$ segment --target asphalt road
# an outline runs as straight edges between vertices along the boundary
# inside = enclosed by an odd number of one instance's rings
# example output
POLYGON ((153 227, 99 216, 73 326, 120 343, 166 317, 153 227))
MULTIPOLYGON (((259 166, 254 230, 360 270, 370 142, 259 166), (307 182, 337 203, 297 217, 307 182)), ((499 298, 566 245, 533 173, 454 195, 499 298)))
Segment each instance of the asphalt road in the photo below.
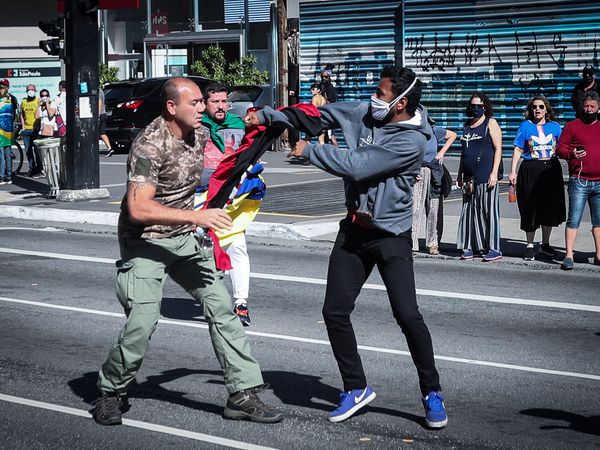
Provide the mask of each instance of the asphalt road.
POLYGON ((600 305, 598 272, 563 273, 554 266, 507 262, 496 264, 419 257, 414 263, 421 310, 431 331, 449 416, 449 427, 438 432, 425 429, 416 376, 403 336, 394 322, 379 277, 375 274, 359 297, 353 319, 369 381, 378 397, 360 414, 341 424, 329 424, 325 416, 338 400, 340 381, 320 313, 330 244, 251 239, 249 249, 252 260, 251 303, 252 326, 247 329, 252 348, 272 389, 263 398, 286 411, 282 424, 266 425, 227 421, 220 416, 227 396, 209 340, 201 308, 170 280, 165 284, 161 323, 134 386, 124 426, 107 428, 96 425, 86 411, 95 397, 95 374, 124 321, 114 294, 114 261, 118 256, 117 240, 113 234, 69 232, 4 219, 0 221, 0 414, 0 447, 14 449, 53 448, 250 448, 254 445, 281 448, 317 449, 368 448, 600 448, 600 305))

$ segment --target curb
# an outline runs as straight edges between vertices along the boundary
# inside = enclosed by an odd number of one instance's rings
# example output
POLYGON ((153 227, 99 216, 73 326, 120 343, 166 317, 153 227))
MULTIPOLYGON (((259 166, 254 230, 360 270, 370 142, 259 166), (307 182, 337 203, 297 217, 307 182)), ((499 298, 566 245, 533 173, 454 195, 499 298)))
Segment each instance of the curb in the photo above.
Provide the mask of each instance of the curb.
MULTIPOLYGON (((87 225, 95 225, 117 227, 119 213, 78 210, 69 210, 54 208, 41 208, 5 205, 0 205, 0 217, 27 220, 58 222, 87 225)), ((331 222, 318 222, 295 224, 287 224, 264 222, 253 222, 246 231, 247 236, 279 238, 293 240, 310 240, 317 236, 336 232, 338 227, 338 221, 331 222)))
POLYGON ((118 220, 118 213, 114 213, 93 211, 87 211, 67 210, 55 208, 39 208, 19 206, 4 205, 0 207, 0 217, 19 219, 43 221, 60 222, 83 224, 117 226, 118 220))

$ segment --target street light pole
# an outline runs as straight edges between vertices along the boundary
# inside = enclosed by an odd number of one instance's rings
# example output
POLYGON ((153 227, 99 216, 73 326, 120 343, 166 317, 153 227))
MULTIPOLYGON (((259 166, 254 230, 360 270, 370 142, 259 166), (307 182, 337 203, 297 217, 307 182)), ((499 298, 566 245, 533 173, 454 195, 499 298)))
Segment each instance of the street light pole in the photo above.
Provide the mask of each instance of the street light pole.
POLYGON ((244 55, 242 56, 248 56, 249 44, 249 32, 250 28, 249 7, 249 0, 244 0, 244 55))

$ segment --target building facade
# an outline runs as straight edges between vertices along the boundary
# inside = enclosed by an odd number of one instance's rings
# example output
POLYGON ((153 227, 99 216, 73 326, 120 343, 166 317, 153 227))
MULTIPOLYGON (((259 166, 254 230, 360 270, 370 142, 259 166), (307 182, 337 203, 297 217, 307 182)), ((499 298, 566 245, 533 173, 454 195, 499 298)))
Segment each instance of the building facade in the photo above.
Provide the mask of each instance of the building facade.
POLYGON ((453 0, 341 0, 333 2, 323 1, 301 2, 299 6, 300 31, 299 48, 301 98, 305 100, 310 96, 309 88, 327 62, 335 65, 333 78, 337 86, 338 99, 367 101, 374 90, 373 82, 384 64, 395 63, 412 68, 425 84, 422 101, 429 109, 433 118, 441 125, 456 130, 462 129, 466 104, 472 92, 482 91, 488 94, 494 104, 496 116, 504 133, 504 153, 512 154, 512 142, 529 98, 537 94, 545 95, 553 106, 561 124, 575 117, 570 101, 572 89, 581 79, 581 71, 585 66, 600 67, 600 3, 595 0, 561 0, 532 3, 490 0, 457 1, 453 0))

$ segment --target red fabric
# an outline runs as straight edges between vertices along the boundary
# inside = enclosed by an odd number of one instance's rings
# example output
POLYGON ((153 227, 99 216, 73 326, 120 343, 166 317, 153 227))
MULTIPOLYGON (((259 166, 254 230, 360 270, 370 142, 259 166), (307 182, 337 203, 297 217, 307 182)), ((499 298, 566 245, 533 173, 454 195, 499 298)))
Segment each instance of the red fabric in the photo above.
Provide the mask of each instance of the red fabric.
POLYGON ((229 255, 221 248, 219 240, 214 231, 209 229, 208 234, 212 240, 213 246, 213 251, 216 265, 217 269, 225 271, 233 269, 229 255))
MULTIPOLYGON (((258 134, 263 132, 265 128, 263 125, 249 130, 243 138, 241 143, 236 152, 228 156, 221 161, 210 178, 206 201, 205 202, 203 208, 206 208, 211 200, 221 188, 229 178, 231 172, 235 165, 240 154, 251 146, 258 134)), ((223 271, 232 269, 231 261, 229 256, 222 248, 218 239, 213 230, 209 230, 208 233, 212 240, 216 268, 223 271)))
POLYGON ((369 229, 375 229, 375 227, 364 217, 359 214, 354 210, 348 210, 347 216, 350 218, 351 222, 352 223, 362 228, 369 229))
MULTIPOLYGON (((299 103, 291 106, 291 107, 298 109, 304 112, 307 116, 314 117, 320 117, 320 112, 319 112, 317 107, 314 105, 310 103, 299 103)), ((277 109, 280 110, 287 108, 285 107, 281 107, 277 109)))
MULTIPOLYGON (((242 153, 250 148, 256 139, 266 130, 266 126, 261 125, 246 130, 246 134, 236 152, 226 157, 220 162, 215 171, 211 176, 206 199, 203 208, 206 208, 223 186, 230 178, 239 157, 242 153)), ((232 266, 229 256, 221 247, 218 239, 212 230, 209 230, 209 235, 213 242, 213 248, 216 266, 220 270, 231 270, 232 266)), ((320 114, 317 108, 312 104, 300 103, 291 107, 299 109, 308 116, 313 117, 319 117, 320 114)), ((288 107, 282 107, 277 109, 280 110, 288 107)))
POLYGON ((258 126, 246 132, 237 151, 223 159, 219 164, 210 179, 205 206, 205 208, 229 178, 231 171, 235 166, 238 158, 240 154, 251 146, 257 136, 264 131, 266 127, 262 126, 258 126))

